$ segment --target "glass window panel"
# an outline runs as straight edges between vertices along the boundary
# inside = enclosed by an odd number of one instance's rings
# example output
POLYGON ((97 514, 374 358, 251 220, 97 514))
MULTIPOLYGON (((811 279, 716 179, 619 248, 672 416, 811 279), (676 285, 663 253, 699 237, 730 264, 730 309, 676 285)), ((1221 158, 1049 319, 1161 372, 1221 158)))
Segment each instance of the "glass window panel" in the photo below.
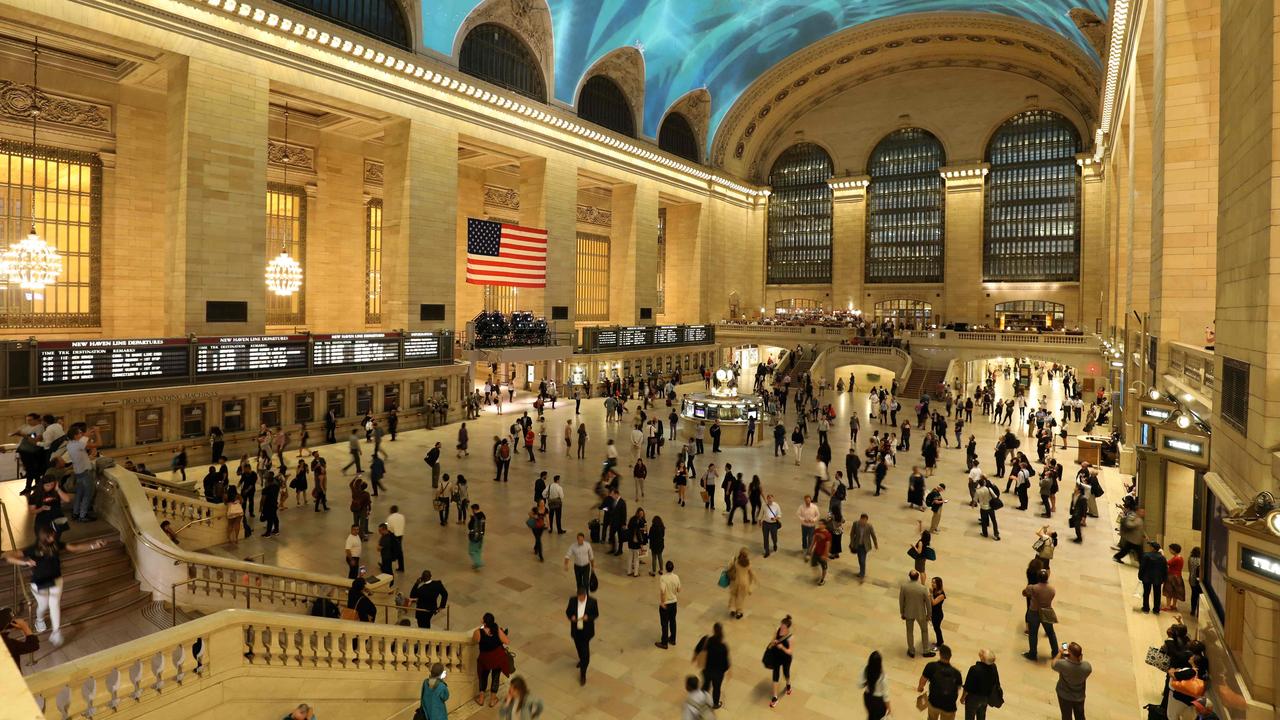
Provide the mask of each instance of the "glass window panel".
POLYGON ((462 71, 488 82, 514 91, 541 102, 547 102, 547 93, 543 73, 535 56, 521 38, 500 25, 485 23, 475 27, 467 35, 460 50, 459 67, 462 71))
MULTIPOLYGON (((287 250, 291 257, 305 268, 306 264, 306 197, 304 187, 270 182, 267 197, 266 263, 278 256, 283 248, 287 250)), ((306 279, 304 274, 303 286, 290 296, 279 296, 264 288, 266 295, 266 322, 270 325, 303 324, 305 315, 304 300, 306 279)))
POLYGON ((366 323, 372 324, 381 323, 382 293, 382 221, 383 205, 381 199, 371 199, 366 206, 366 323))
POLYGON ((579 96, 578 113, 581 118, 629 137, 635 137, 635 120, 633 110, 624 91, 611 79, 597 74, 588 79, 584 84, 579 96))
POLYGON ((671 112, 663 121, 659 131, 658 142, 660 149, 693 162, 699 162, 700 157, 697 136, 687 118, 679 112, 671 112))
POLYGON ((871 181, 868 187, 867 240, 865 278, 867 283, 938 282, 943 281, 945 232, 943 211, 945 188, 940 171, 946 160, 941 143, 931 134, 919 128, 905 128, 889 134, 874 149, 868 164, 871 181))
POLYGON ((833 173, 833 163, 824 149, 811 143, 799 143, 786 150, 774 163, 769 179, 772 191, 768 207, 767 274, 769 284, 816 284, 831 282, 832 230, 832 192, 828 183, 833 173))
POLYGON ((609 272, 610 240, 609 236, 578 232, 577 237, 577 258, 575 311, 577 320, 588 320, 607 321, 609 317, 609 272))
POLYGON ((1079 257, 1080 171, 1075 157, 1080 148, 1080 137, 1073 125, 1059 114, 1045 110, 1033 110, 1016 115, 1000 127, 988 146, 987 157, 990 168, 986 181, 986 211, 983 264, 985 281, 1075 281, 1079 279, 1079 257))
POLYGON ((63 256, 62 271, 54 283, 40 292, 25 291, 18 287, 0 284, 0 327, 92 327, 100 324, 98 305, 98 279, 93 269, 98 266, 101 231, 101 197, 90 190, 100 186, 101 160, 94 154, 0 140, 0 249, 26 238, 34 221, 38 234, 63 256))
POLYGON ((337 24, 408 50, 412 49, 412 38, 409 21, 398 0, 280 0, 282 3, 337 24))
POLYGON ((665 313, 666 252, 667 248, 666 235, 666 221, 667 211, 664 207, 658 210, 657 235, 657 256, 656 289, 657 293, 656 308, 656 313, 665 313))

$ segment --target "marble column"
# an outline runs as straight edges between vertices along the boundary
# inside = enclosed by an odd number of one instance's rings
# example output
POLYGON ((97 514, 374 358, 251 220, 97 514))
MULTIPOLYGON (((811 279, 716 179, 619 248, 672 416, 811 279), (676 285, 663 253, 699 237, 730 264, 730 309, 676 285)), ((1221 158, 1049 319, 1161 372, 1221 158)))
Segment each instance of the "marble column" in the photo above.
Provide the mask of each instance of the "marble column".
POLYGON ((610 321, 619 324, 653 324, 656 314, 656 271, 658 192, 656 184, 642 181, 638 184, 617 184, 612 189, 612 216, 610 252, 610 321), (640 318, 640 308, 649 308, 654 312, 649 319, 640 318))
MULTIPOLYGON (((943 167, 941 171, 945 185, 945 225, 943 301, 940 315, 944 321, 983 323, 993 311, 984 293, 983 266, 985 178, 989 170, 987 162, 943 167)), ((939 313, 935 307, 935 320, 939 313)))
POLYGON ((841 310, 851 308, 870 312, 871 308, 866 307, 864 294, 867 199, 868 176, 834 178, 829 181, 833 197, 833 212, 832 301, 833 309, 841 310))
POLYGON ((367 212, 364 191, 363 142, 335 132, 321 132, 316 161, 317 171, 315 201, 308 201, 308 231, 305 276, 307 324, 318 332, 360 331, 365 327, 367 254, 367 212))
POLYGON ((575 312, 575 302, 577 243, 577 166, 566 158, 550 162, 545 158, 529 158, 520 162, 520 221, 522 225, 544 228, 548 231, 547 286, 544 290, 519 290, 517 306, 545 316, 558 332, 572 331, 575 312), (568 320, 552 321, 554 307, 567 307, 568 320))

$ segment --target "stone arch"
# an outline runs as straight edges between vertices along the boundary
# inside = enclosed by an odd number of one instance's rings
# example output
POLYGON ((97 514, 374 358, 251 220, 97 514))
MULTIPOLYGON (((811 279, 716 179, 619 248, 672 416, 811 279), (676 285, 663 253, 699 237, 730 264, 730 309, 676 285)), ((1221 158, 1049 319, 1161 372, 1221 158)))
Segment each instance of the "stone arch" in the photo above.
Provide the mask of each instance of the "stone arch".
POLYGON ((708 90, 704 87, 695 89, 678 98, 666 111, 655 125, 654 139, 657 140, 657 133, 666 117, 673 112, 677 112, 684 116, 691 126, 697 139, 701 158, 706 162, 707 133, 709 128, 711 109, 711 96, 708 90))
POLYGON ((632 111, 637 137, 641 134, 644 126, 645 64, 642 54, 637 47, 625 46, 609 52, 594 63, 578 80, 573 96, 576 110, 584 83, 593 76, 601 75, 615 82, 626 97, 632 111))
POLYGON ((551 14, 547 0, 485 0, 470 13, 459 27, 454 39, 451 57, 456 66, 460 55, 463 41, 471 30, 480 25, 490 23, 502 26, 514 33, 523 40, 538 60, 547 91, 548 103, 554 98, 554 41, 551 14))

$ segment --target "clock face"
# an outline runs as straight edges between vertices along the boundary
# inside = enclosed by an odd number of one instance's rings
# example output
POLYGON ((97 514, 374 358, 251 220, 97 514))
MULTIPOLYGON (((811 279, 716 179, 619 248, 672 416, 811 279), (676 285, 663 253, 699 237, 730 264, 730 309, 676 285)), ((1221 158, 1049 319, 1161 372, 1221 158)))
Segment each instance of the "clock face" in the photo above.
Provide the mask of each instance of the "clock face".
POLYGON ((730 371, 724 368, 722 368, 716 371, 716 377, 721 383, 727 382, 731 379, 732 375, 730 371))
POLYGON ((1266 521, 1268 529, 1274 534, 1280 536, 1280 511, 1274 511, 1267 516, 1266 521))

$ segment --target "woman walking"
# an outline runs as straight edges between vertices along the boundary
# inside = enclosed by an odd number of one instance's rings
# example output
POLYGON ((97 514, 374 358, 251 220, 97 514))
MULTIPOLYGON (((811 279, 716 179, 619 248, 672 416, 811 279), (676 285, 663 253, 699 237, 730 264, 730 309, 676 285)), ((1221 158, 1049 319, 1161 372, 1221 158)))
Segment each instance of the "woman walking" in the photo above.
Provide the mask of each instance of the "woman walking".
POLYGON ((469 455, 468 447, 469 441, 469 433, 464 421, 460 426, 457 434, 456 451, 456 457, 461 458, 469 455))
POLYGON ((731 666, 728 647, 724 640, 723 628, 720 623, 714 623, 711 635, 702 637, 694 648, 694 661, 702 666, 702 690, 711 692, 713 706, 716 710, 722 707, 721 694, 723 680, 731 666))
POLYGON ((544 709, 543 702, 538 698, 531 695, 526 682, 522 676, 513 676, 510 681, 508 693, 504 699, 498 713, 501 720, 535 720, 541 717, 544 709))
POLYGON ((315 512, 319 512, 322 505, 325 511, 329 512, 329 507, 327 503, 327 463, 321 458, 316 458, 312 464, 312 474, 315 486, 312 493, 315 503, 315 512))
POLYGON ((306 423, 299 423, 298 429, 299 439, 298 457, 301 458, 306 454, 309 448, 309 431, 306 423))
POLYGON ((942 626, 944 615, 944 605, 946 598, 943 581, 941 577, 933 577, 930 581, 930 594, 931 614, 930 618, 934 633, 934 643, 935 648, 944 644, 942 626))
POLYGON ((244 509, 241 503, 235 487, 228 487, 225 501, 227 524, 227 542, 233 545, 237 545, 243 525, 244 509))
POLYGON ((742 547, 726 569, 729 592, 729 610, 732 617, 742 619, 746 599, 752 591, 756 581, 756 576, 751 566, 747 548, 742 547))
POLYGON ((677 463, 675 474, 673 481, 678 500, 678 505, 682 507, 686 506, 686 498, 688 482, 685 465, 682 463, 677 463))
POLYGON ((762 508, 763 498, 762 485, 758 475, 754 475, 748 489, 748 499, 751 510, 751 525, 757 525, 762 508))
POLYGON ((731 502, 729 509, 728 525, 733 525, 733 518, 740 508, 742 512, 742 521, 745 525, 748 519, 747 516, 748 494, 746 486, 743 482, 741 473, 738 473, 731 481, 728 494, 731 502))
POLYGON ((581 422, 578 427, 577 432, 577 459, 585 459, 586 442, 588 437, 588 433, 585 422, 581 422))
POLYGON ((881 720, 886 717, 891 710, 888 697, 887 685, 884 674, 882 657, 878 651, 873 651, 870 655, 862 673, 861 686, 863 690, 863 698, 868 720, 881 720))
POLYGON ((473 566, 473 570, 480 570, 483 566, 483 546, 486 529, 486 518, 478 503, 471 505, 471 517, 468 523, 468 553, 473 566))
POLYGON ((486 699, 486 687, 488 688, 489 706, 494 708, 498 703, 499 699, 497 694, 500 674, 508 674, 509 658, 505 647, 510 641, 505 631, 499 627, 493 613, 485 613, 482 618, 482 624, 473 631, 473 640, 478 646, 477 662, 478 686, 479 691, 476 701, 479 706, 484 707, 486 699))
POLYGON ((931 533, 927 530, 923 530, 921 521, 917 521, 918 530, 921 534, 918 540, 909 548, 907 554, 914 560, 914 568, 922 577, 926 577, 926 562, 936 560, 936 553, 931 547, 931 533))
POLYGON ((665 524, 660 516, 655 515, 650 525, 648 537, 650 556, 650 576, 663 575, 663 554, 665 547, 665 524))
POLYGON ((643 457, 638 457, 633 468, 633 475, 635 486, 635 492, 634 499, 638 502, 644 498, 644 486, 647 475, 647 467, 643 461, 643 457))
POLYGON ((771 708, 776 706, 779 698, 778 685, 780 679, 785 679, 784 695, 790 695, 792 691, 790 671, 793 657, 792 618, 788 614, 781 620, 780 624, 765 651, 766 666, 772 670, 772 695, 770 703, 771 708))
POLYGON ((536 504, 531 508, 526 523, 533 535, 534 539, 533 551, 540 561, 544 561, 542 543, 542 536, 546 529, 548 514, 545 505, 545 500, 539 498, 536 504))
POLYGON ((705 470, 702 480, 700 484, 705 509, 715 510, 715 506, 714 502, 717 490, 717 483, 719 474, 714 463, 710 463, 705 470))
POLYGON ((298 507, 303 507, 306 503, 306 495, 308 487, 308 467, 305 459, 299 459, 295 471, 295 478, 289 483, 289 487, 295 491, 295 502, 298 507))
POLYGON ((470 506, 469 497, 469 488, 467 479, 463 475, 459 474, 455 481, 455 486, 453 494, 453 500, 457 509, 457 524, 464 524, 468 522, 467 513, 470 506))
POLYGON ((643 508, 638 508, 628 522, 626 529, 629 554, 627 576, 632 577, 640 577, 640 555, 647 543, 647 522, 643 508))
POLYGON ((52 630, 50 641, 56 648, 63 644, 61 629, 61 609, 60 604, 63 588, 61 557, 64 551, 74 553, 99 549, 105 545, 105 541, 97 540, 85 543, 64 543, 59 540, 56 530, 50 525, 43 525, 36 528, 36 543, 27 548, 9 551, 2 556, 9 564, 31 568, 30 586, 36 601, 35 628, 37 633, 43 633, 48 628, 52 630), (49 616, 50 624, 46 625, 45 614, 49 616))

